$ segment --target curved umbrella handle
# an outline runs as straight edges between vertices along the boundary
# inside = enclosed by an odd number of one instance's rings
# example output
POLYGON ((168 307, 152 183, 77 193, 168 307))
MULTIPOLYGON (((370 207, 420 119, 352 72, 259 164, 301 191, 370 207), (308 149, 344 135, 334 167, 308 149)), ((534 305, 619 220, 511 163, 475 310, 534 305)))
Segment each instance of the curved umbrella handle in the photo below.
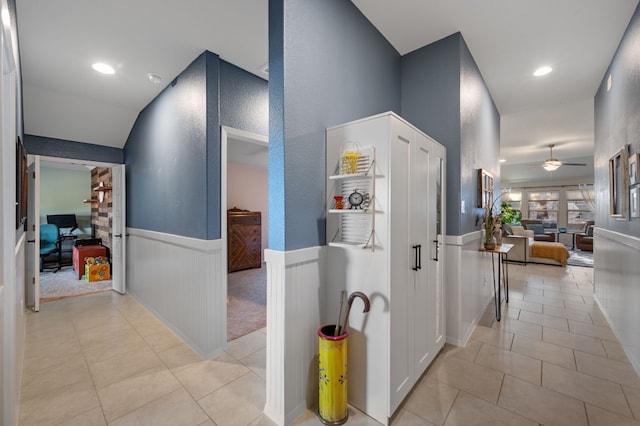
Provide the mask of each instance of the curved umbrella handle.
POLYGON ((348 325, 348 320, 351 307, 353 302, 357 298, 361 298, 364 303, 364 308, 363 313, 369 312, 370 308, 370 301, 368 297, 362 292, 356 291, 349 296, 348 300, 348 304, 343 324, 340 329, 340 333, 346 329, 348 325))

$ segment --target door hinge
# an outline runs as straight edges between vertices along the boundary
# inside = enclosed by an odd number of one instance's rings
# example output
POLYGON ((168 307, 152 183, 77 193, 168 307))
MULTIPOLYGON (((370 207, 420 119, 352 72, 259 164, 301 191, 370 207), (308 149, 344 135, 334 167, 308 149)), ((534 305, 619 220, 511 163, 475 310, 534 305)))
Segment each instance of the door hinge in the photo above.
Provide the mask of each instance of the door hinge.
POLYGON ((34 172, 36 171, 32 172, 32 178, 35 179, 36 177, 36 172, 34 172))
POLYGON ((32 284, 36 285, 35 284, 35 277, 32 277, 32 284))

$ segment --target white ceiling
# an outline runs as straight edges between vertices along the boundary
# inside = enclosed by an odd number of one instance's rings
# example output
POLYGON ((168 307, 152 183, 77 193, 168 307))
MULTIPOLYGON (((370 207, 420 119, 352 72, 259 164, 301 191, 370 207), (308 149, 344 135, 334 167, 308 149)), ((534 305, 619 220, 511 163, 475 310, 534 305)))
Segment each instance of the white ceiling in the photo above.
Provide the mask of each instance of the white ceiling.
MULTIPOLYGON (((122 147, 139 112, 182 70, 205 49, 217 53, 225 60, 259 76, 266 77, 261 71, 268 60, 268 0, 184 0, 176 2, 146 0, 105 2, 94 0, 17 0, 18 24, 23 74, 25 133, 116 147, 122 147), (111 77, 97 74, 90 67, 96 60, 116 64, 117 73, 111 77), (145 78, 150 72, 162 75, 163 83, 155 86, 145 78)), ((639 0, 543 0, 535 2, 519 2, 508 0, 351 0, 402 55, 460 30, 477 63, 501 115, 501 156, 507 159, 502 172, 503 181, 592 178, 593 167, 564 166, 552 174, 530 164, 541 164, 549 155, 547 144, 555 142, 554 156, 562 161, 585 162, 593 157, 593 97, 639 0), (552 65, 554 72, 543 78, 532 77, 533 68, 544 64, 552 65)))

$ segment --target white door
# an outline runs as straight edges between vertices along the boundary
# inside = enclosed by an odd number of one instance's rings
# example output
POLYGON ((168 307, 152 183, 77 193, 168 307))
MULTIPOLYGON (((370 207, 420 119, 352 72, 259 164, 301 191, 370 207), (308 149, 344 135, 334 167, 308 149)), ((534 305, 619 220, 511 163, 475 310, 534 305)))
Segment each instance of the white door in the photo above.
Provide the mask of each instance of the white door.
POLYGON ((431 220, 430 195, 430 168, 431 142, 424 135, 417 134, 416 139, 412 145, 410 166, 411 174, 410 221, 414 262, 411 284, 413 294, 411 298, 413 315, 414 338, 413 361, 414 372, 413 376, 414 382, 425 371, 433 357, 432 350, 429 340, 429 331, 431 327, 433 312, 430 308, 430 285, 431 287, 430 266, 431 241, 435 238, 429 226, 431 220))
POLYGON ((125 190, 125 165, 116 165, 112 167, 112 209, 113 213, 112 224, 112 272, 112 289, 123 295, 126 291, 126 240, 125 199, 126 195, 125 190))
POLYGON ((429 229, 431 254, 428 259, 429 267, 429 294, 428 299, 431 322, 429 326, 429 339, 433 357, 445 343, 445 318, 444 279, 445 261, 444 250, 445 244, 444 237, 446 232, 445 221, 445 176, 446 150, 442 145, 432 142, 429 169, 430 178, 429 187, 429 220, 428 225, 429 229))
POLYGON ((409 225, 410 221, 409 206, 411 197, 410 160, 414 131, 392 119, 394 127, 389 154, 390 158, 389 171, 389 204, 392 217, 389 225, 390 287, 389 314, 390 334, 389 338, 390 352, 390 413, 394 412, 413 386, 413 320, 411 299, 413 290, 410 282, 416 260, 416 249, 412 247, 413 239, 409 225))
POLYGON ((40 156, 29 156, 28 183, 28 198, 27 239, 28 243, 26 247, 27 278, 26 295, 26 306, 33 306, 34 311, 39 312, 40 302, 40 239, 39 235, 40 221, 40 181, 39 177, 40 169, 40 156))

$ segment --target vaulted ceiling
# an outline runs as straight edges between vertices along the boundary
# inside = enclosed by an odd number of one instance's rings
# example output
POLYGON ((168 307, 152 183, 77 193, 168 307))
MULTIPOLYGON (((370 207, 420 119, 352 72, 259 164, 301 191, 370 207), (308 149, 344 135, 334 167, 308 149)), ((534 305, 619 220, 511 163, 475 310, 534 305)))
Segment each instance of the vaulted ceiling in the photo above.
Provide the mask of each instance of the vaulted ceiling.
MULTIPOLYGON (((18 25, 23 77, 25 133, 122 148, 139 112, 183 69, 205 49, 217 53, 225 60, 262 77, 268 60, 268 0, 184 0, 176 2, 146 0, 105 2, 94 0, 17 0, 18 25), (117 68, 114 75, 97 74, 90 65, 99 61, 111 63, 117 68), (162 76, 161 84, 151 83, 147 77, 148 72, 162 76)), ((463 34, 501 114, 501 155, 506 161, 501 169, 505 181, 588 178, 593 176, 593 97, 639 0, 575 0, 524 2, 504 0, 351 0, 402 55, 459 31, 463 34), (554 157, 564 161, 589 163, 588 167, 564 166, 551 174, 539 166, 549 157, 549 143, 555 143, 554 157), (553 73, 537 78, 531 74, 540 65, 551 65, 553 73)))

